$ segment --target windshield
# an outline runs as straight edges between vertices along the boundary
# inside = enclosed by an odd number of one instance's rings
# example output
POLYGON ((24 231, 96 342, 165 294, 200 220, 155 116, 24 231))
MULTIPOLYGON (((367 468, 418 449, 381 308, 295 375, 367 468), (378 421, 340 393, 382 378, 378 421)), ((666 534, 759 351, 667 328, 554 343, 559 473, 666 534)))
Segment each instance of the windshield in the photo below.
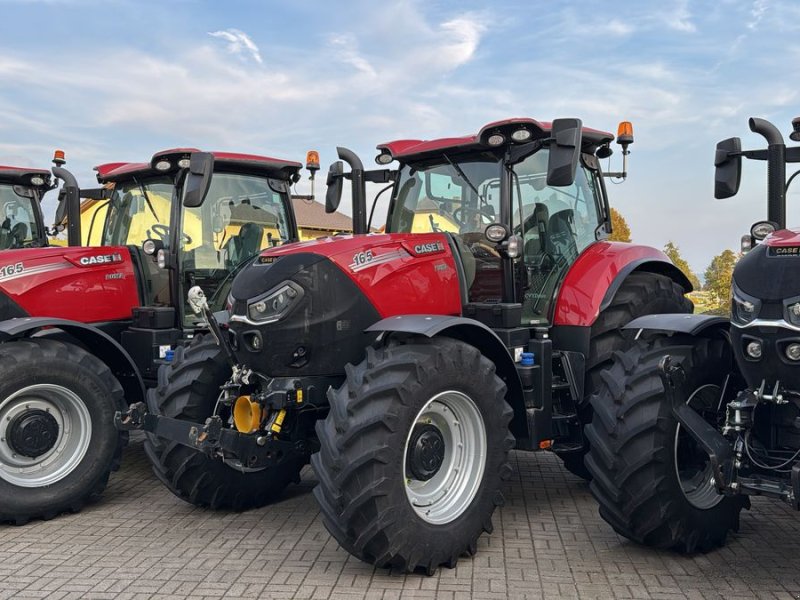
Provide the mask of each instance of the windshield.
MULTIPOLYGON (((116 183, 108 206, 103 234, 103 245, 130 245, 141 246, 146 239, 160 239, 167 248, 169 244, 168 234, 169 230, 171 201, 174 188, 173 180, 167 176, 143 179, 135 179, 116 183)), ((93 230, 100 225, 90 221, 89 228, 85 235, 89 240, 93 236, 93 230)))
POLYGON ((20 248, 31 245, 35 241, 40 241, 44 237, 39 229, 35 215, 38 208, 33 190, 28 190, 32 197, 22 196, 15 191, 16 186, 18 191, 20 187, 9 184, 0 184, 0 250, 5 249, 20 248))
POLYGON ((486 226, 499 218, 499 204, 500 200, 499 179, 501 165, 497 158, 490 154, 459 161, 445 156, 444 164, 403 166, 398 182, 388 230, 392 232, 424 232, 441 231, 459 234, 482 233, 486 226))

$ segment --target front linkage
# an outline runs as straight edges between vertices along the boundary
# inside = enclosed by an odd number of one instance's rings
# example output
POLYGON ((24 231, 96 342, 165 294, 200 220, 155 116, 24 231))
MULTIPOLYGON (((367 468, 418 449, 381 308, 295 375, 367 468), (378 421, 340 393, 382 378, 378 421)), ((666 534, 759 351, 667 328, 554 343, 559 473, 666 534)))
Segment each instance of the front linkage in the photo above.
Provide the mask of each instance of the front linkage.
POLYGON ((121 431, 142 430, 164 440, 172 441, 196 450, 212 458, 220 458, 248 470, 266 468, 277 465, 295 455, 306 455, 311 451, 307 437, 280 436, 288 413, 306 408, 301 381, 294 379, 269 379, 236 363, 233 352, 219 322, 209 307, 204 293, 197 285, 188 292, 189 303, 196 313, 204 317, 211 333, 223 351, 232 369, 231 379, 222 386, 218 404, 230 410, 233 429, 217 414, 208 417, 203 424, 150 413, 144 402, 134 403, 126 412, 118 411, 115 415, 115 426, 121 431))
MULTIPOLYGON (((239 460, 243 466, 249 469, 265 468, 279 463, 283 457, 295 452, 307 453, 305 441, 280 440, 268 432, 262 436, 244 433, 225 427, 221 418, 216 415, 210 417, 202 424, 148 413, 146 405, 142 402, 133 404, 127 412, 117 412, 115 416, 115 426, 122 431, 142 430, 164 439, 195 449, 213 458, 230 458, 239 460)), ((272 420, 277 421, 281 412, 276 412, 272 420)), ((273 423, 272 427, 280 428, 277 423, 273 423)))
MULTIPOLYGON (((752 455, 748 439, 754 424, 753 415, 758 405, 764 403, 785 404, 789 402, 783 395, 789 392, 782 391, 779 381, 771 394, 765 393, 764 384, 757 390, 746 389, 738 392, 733 400, 724 405, 727 386, 722 389, 718 407, 725 406, 725 418, 721 430, 711 424, 686 403, 685 399, 690 397, 686 374, 681 364, 675 363, 670 355, 664 355, 659 364, 659 373, 664 387, 666 400, 672 408, 673 416, 708 456, 714 483, 718 493, 728 496, 741 495, 765 495, 781 499, 790 504, 796 510, 800 510, 800 463, 795 462, 791 467, 788 477, 781 477, 778 467, 761 465, 752 455)), ((791 458, 784 463, 786 468, 792 462, 791 458)))

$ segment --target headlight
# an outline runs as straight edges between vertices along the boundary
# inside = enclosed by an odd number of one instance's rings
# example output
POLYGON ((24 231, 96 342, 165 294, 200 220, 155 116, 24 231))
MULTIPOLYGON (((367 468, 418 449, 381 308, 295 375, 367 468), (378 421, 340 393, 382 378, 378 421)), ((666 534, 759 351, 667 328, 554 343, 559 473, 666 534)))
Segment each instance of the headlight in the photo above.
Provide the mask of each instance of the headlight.
POLYGON ((289 311, 298 301, 302 297, 303 291, 301 287, 293 282, 287 281, 263 297, 252 300, 248 303, 247 311, 250 320, 257 323, 268 323, 276 321, 286 315, 289 311))
POLYGON ((800 326, 800 298, 792 298, 784 301, 784 318, 793 325, 800 326))
POLYGON ((752 322, 758 316, 761 306, 761 301, 748 295, 743 293, 734 285, 733 289, 732 306, 732 321, 737 324, 743 325, 752 322))

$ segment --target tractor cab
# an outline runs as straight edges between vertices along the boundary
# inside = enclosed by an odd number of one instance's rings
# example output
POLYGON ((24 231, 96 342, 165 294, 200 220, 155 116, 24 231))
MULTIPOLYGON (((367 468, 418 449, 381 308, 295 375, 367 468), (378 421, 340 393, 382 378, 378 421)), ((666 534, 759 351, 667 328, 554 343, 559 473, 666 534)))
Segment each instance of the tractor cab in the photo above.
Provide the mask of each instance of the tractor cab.
POLYGON ((44 194, 52 188, 50 173, 45 170, 0 166, 0 250, 44 246, 48 245, 46 229, 44 225, 41 204, 44 194))
POLYGON ((187 206, 183 201, 186 191, 186 172, 194 149, 177 149, 157 153, 149 163, 113 163, 96 167, 98 181, 106 186, 106 198, 93 201, 88 239, 98 235, 102 246, 128 246, 137 257, 143 273, 141 288, 146 304, 155 307, 176 307, 178 322, 184 327, 194 328, 196 318, 181 301, 192 286, 201 285, 208 293, 214 307, 221 310, 227 295, 225 290, 237 268, 263 250, 296 240, 296 226, 290 202, 290 186, 298 177, 302 164, 260 156, 226 153, 211 153, 213 170, 209 172, 208 192, 198 206, 187 206), (104 216, 98 223, 97 214, 104 216))
POLYGON ((611 134, 584 129, 580 153, 571 182, 566 185, 548 183, 549 148, 532 140, 543 132, 535 121, 519 119, 487 126, 478 136, 429 141, 401 140, 379 146, 378 162, 395 159, 400 163, 386 227, 387 232, 446 232, 451 236, 463 263, 467 303, 522 303, 522 324, 538 326, 550 323, 555 293, 566 272, 584 249, 610 232, 608 201, 594 150, 614 140, 611 134), (506 258, 518 259, 506 275, 503 264, 506 258), (500 238, 493 241, 487 236, 487 228, 493 225, 492 233, 500 238), (498 247, 498 241, 507 243, 505 249, 498 247), (519 138, 523 144, 511 145, 519 138), (508 276, 514 283, 504 281, 508 276))

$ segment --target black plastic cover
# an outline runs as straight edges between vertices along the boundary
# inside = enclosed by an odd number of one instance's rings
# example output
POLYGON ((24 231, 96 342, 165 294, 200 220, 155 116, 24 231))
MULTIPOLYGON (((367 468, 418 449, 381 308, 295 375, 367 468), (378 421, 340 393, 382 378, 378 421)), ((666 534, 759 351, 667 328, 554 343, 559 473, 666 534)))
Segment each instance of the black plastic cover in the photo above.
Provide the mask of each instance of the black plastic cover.
POLYGON ((800 295, 800 252, 792 253, 778 252, 778 247, 771 247, 764 244, 759 244, 738 261, 734 271, 733 279, 736 285, 745 293, 763 301, 780 301, 784 299, 800 295))
POLYGON ((380 315, 353 281, 331 261, 322 256, 309 253, 300 253, 279 257, 261 257, 240 272, 232 284, 231 293, 234 299, 230 329, 234 336, 237 360, 246 365, 271 377, 290 376, 343 375, 345 364, 361 362, 366 348, 379 335, 375 332, 364 332, 368 327, 380 319, 380 315), (283 318, 278 321, 261 325, 235 321, 236 317, 246 317, 248 301, 290 279, 304 289, 303 293, 283 318))

